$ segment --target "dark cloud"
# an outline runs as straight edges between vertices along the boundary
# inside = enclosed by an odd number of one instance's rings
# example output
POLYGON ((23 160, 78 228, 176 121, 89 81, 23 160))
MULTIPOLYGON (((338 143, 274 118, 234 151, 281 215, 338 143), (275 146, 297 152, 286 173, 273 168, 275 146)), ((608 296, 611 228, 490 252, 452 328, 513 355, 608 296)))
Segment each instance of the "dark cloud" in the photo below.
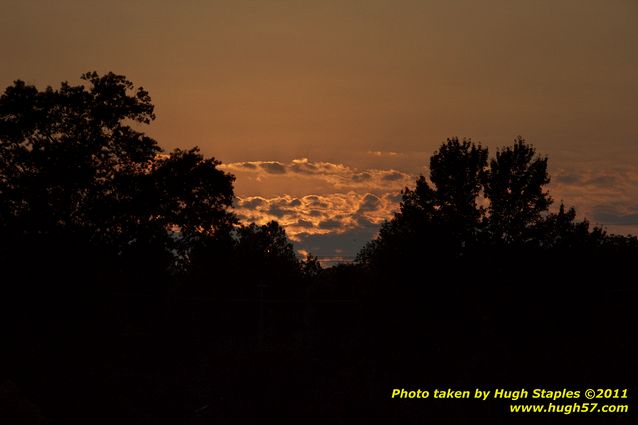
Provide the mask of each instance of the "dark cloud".
POLYGON ((381 200, 376 196, 372 194, 366 194, 361 201, 359 208, 359 212, 375 211, 381 207, 381 200))
POLYGON ((584 184, 598 186, 606 187, 615 185, 617 182, 617 177, 612 175, 600 175, 591 178, 587 180, 584 184))
POLYGON ((625 178, 631 180, 632 176, 618 170, 583 170, 581 171, 571 171, 559 173, 552 177, 552 181, 563 185, 574 186, 595 186, 601 188, 609 188, 621 184, 625 178))
POLYGON ((393 204, 397 204, 397 208, 399 204, 402 200, 402 194, 400 193, 388 193, 384 195, 384 198, 389 202, 393 204))
POLYGON ((373 177, 368 173, 366 172, 361 172, 363 173, 358 173, 353 175, 351 180, 358 183, 368 181, 373 177))
POLYGON ((624 212, 609 206, 600 206, 592 208, 593 220, 601 224, 618 225, 633 225, 638 224, 638 211, 628 212, 624 212))
POLYGON ((404 175, 401 173, 394 171, 387 174, 385 174, 382 178, 383 181, 397 181, 403 179, 404 175))
POLYGON ((282 208, 281 206, 275 205, 270 205, 268 209, 266 211, 267 213, 277 217, 280 218, 286 215, 289 211, 287 208, 282 208))
POLYGON ((326 201, 319 197, 315 195, 311 195, 304 197, 304 201, 306 201, 309 207, 314 208, 327 208, 330 206, 329 205, 326 201))
POLYGON ((270 174, 285 174, 286 172, 286 167, 282 164, 278 162, 262 162, 258 165, 265 171, 270 174))
POLYGON ((257 197, 256 197, 245 200, 240 200, 239 204, 238 206, 242 208, 251 209, 253 209, 264 205, 268 202, 265 199, 257 197))
POLYGON ((314 224, 311 222, 306 220, 300 219, 295 224, 296 226, 306 228, 310 228, 314 227, 314 224))
POLYGON ((352 217, 354 221, 358 227, 368 227, 372 226, 374 227, 378 227, 378 225, 376 224, 367 217, 364 215, 359 213, 354 215, 352 217))
POLYGON ((257 166, 253 163, 247 162, 245 162, 240 165, 244 168, 250 169, 254 169, 253 170, 257 168, 257 166))
POLYGON ((294 244, 296 248, 305 250, 321 257, 339 256, 352 260, 365 244, 374 238, 378 231, 378 225, 371 225, 352 228, 341 233, 314 234, 310 233, 301 233, 297 236, 297 240, 294 244))
POLYGON ((340 229, 344 227, 344 223, 340 220, 334 219, 330 219, 322 221, 321 221, 318 226, 321 229, 325 229, 329 230, 334 229, 340 229))
POLYGON ((260 215, 248 214, 240 212, 236 212, 236 215, 238 219, 242 222, 246 223, 257 222, 261 217, 260 215))
POLYGON ((319 170, 317 166, 312 163, 306 162, 293 162, 293 163, 290 167, 290 171, 293 172, 301 174, 316 174, 319 170))

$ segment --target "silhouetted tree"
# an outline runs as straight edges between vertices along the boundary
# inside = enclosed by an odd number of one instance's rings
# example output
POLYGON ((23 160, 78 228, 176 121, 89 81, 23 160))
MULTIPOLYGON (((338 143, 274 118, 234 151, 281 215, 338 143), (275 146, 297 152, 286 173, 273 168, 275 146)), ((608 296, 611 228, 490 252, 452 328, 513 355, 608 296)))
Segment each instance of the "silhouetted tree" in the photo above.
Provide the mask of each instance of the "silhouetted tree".
MULTIPOLYGON (((187 276, 192 262, 203 252, 233 252, 232 232, 237 220, 231 211, 234 177, 221 171, 215 158, 204 158, 197 148, 164 153, 155 141, 137 129, 155 119, 150 97, 144 89, 135 87, 125 77, 111 73, 101 76, 94 72, 81 76, 87 86, 62 83, 59 89, 48 87, 43 91, 17 80, 0 98, 0 334, 7 348, 0 353, 0 380, 9 375, 34 394, 55 423, 86 422, 86 412, 101 410, 108 392, 131 395, 143 388, 145 379, 159 380, 156 411, 169 416, 180 409, 161 399, 172 400, 176 397, 167 388, 165 375, 182 373, 176 368, 166 367, 159 376, 131 365, 135 358, 174 360, 176 353, 158 341, 182 342, 177 335, 191 331, 179 314, 168 320, 171 310, 165 296, 173 291, 175 280, 187 276), (120 336, 131 329, 145 337, 144 347, 120 336), (134 371, 129 382, 119 380, 123 370, 134 371), (64 400, 76 400, 72 408, 64 400)), ((113 407, 113 416, 124 416, 122 423, 133 423, 135 414, 125 401, 113 407)), ((232 268, 231 262, 211 261, 214 267, 232 268)), ((107 416, 89 421, 109 424, 107 416)))
POLYGON ((252 224, 240 226, 236 229, 236 260, 237 264, 236 275, 243 283, 253 287, 260 284, 271 293, 282 294, 282 290, 289 288, 293 285, 299 286, 301 275, 301 264, 295 253, 292 243, 288 239, 284 230, 275 220, 263 225, 252 224))
POLYGON ((153 108, 147 92, 141 88, 131 94, 133 85, 123 77, 111 73, 101 77, 94 73, 86 73, 81 78, 91 84, 90 89, 65 83, 57 91, 48 86, 43 92, 18 80, 0 98, 0 147, 3 159, 0 165, 0 191, 3 210, 3 225, 9 225, 26 233, 45 233, 54 228, 63 227, 73 228, 92 222, 89 206, 94 200, 113 191, 116 178, 121 175, 136 174, 148 168, 160 150, 154 141, 127 125, 127 121, 147 123, 154 119, 153 108))
POLYGON ((139 262, 142 256, 157 269, 186 265, 190 251, 198 242, 230 231, 236 219, 227 209, 232 205, 234 177, 217 169, 218 161, 206 159, 195 149, 164 154, 155 141, 134 128, 130 123, 149 124, 155 117, 150 97, 143 88, 136 89, 125 77, 111 73, 101 76, 94 72, 81 76, 90 86, 73 86, 65 82, 58 90, 48 87, 43 91, 17 80, 0 98, 0 228, 5 235, 4 255, 21 246, 28 250, 51 243, 46 249, 61 250, 66 239, 82 251, 90 247, 105 249, 122 258, 134 253, 131 263, 139 262))
POLYGON ((301 270, 305 278, 316 281, 320 278, 323 268, 317 256, 314 256, 309 252, 306 257, 300 263, 301 270))
POLYGON ((519 136, 512 145, 499 150, 487 166, 488 151, 468 140, 448 139, 430 159, 430 184, 423 175, 418 178, 414 189, 407 188, 403 191, 400 210, 393 219, 383 224, 377 238, 366 245, 358 255, 358 262, 382 270, 409 270, 413 267, 420 268, 424 260, 436 266, 428 272, 448 269, 447 274, 491 265, 496 270, 515 266, 525 258, 530 259, 530 249, 579 249, 604 245, 605 235, 598 227, 590 231, 588 221, 575 221, 576 214, 574 208, 567 210, 562 204, 557 213, 548 212, 553 199, 545 189, 550 180, 547 170, 547 158, 538 156, 534 148, 519 136), (479 206, 478 197, 482 192, 487 201, 487 207, 479 206), (525 256, 515 250, 524 247, 528 250, 525 256), (454 261, 464 255, 463 264, 454 261))
POLYGON ((524 139, 519 136, 514 142, 513 147, 506 147, 496 153, 496 157, 490 161, 490 168, 484 175, 484 193, 489 202, 488 213, 488 227, 493 240, 507 245, 525 243, 530 236, 530 229, 539 224, 553 201, 544 188, 550 181, 547 169, 547 158, 536 157, 534 147, 526 143, 524 139))
POLYGON ((406 188, 402 193, 402 199, 399 212, 395 214, 393 219, 383 224, 377 239, 367 244, 358 255, 358 262, 385 264, 402 262, 409 264, 420 261, 419 258, 452 258, 461 255, 475 244, 483 224, 484 209, 478 205, 477 200, 480 193, 487 163, 488 151, 470 140, 459 141, 457 137, 447 140, 430 159, 430 184, 423 175, 418 178, 414 189, 406 188))
POLYGON ((430 159, 430 179, 435 187, 435 206, 438 220, 450 226, 452 231, 467 239, 472 237, 481 220, 482 208, 477 206, 477 198, 482 188, 481 183, 487 164, 488 150, 465 139, 461 143, 457 138, 449 139, 430 159))
POLYGON ((557 212, 546 215, 543 219, 538 222, 531 235, 532 239, 543 249, 573 249, 578 250, 584 248, 599 246, 607 235, 601 228, 595 227, 590 231, 590 223, 586 220, 576 221, 576 210, 572 207, 567 210, 562 201, 557 212))

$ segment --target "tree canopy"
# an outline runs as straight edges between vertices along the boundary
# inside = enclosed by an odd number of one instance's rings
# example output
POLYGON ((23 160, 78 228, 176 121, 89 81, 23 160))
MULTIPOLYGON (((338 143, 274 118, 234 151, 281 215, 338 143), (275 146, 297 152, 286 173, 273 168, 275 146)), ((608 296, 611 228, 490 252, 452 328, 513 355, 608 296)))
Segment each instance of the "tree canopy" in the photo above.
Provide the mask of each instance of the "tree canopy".
POLYGON ((581 247, 599 245, 604 238, 604 232, 597 228, 590 230, 587 220, 577 222, 574 208, 566 210, 562 203, 558 212, 550 212, 551 198, 546 188, 550 180, 547 168, 547 158, 537 155, 534 147, 518 136, 513 144, 497 151, 496 156, 488 160, 488 150, 468 139, 449 138, 431 158, 429 179, 421 175, 417 180, 414 189, 406 188, 403 192, 399 210, 392 219, 383 224, 378 237, 366 245, 358 255, 358 263, 377 268, 405 269, 410 264, 417 265, 426 259, 437 265, 437 259, 448 261, 468 256, 478 260, 488 249, 494 252, 523 248, 547 249, 576 244, 581 247))
POLYGON ((54 237, 56 245, 68 238, 124 256, 130 252, 153 252, 163 258, 155 267, 168 268, 187 261, 189 252, 198 240, 228 231, 237 220, 229 209, 233 200, 233 176, 218 169, 219 161, 204 158, 196 148, 165 153, 154 140, 137 129, 155 118, 149 93, 142 88, 137 88, 123 76, 110 73, 101 76, 94 72, 81 75, 87 85, 74 86, 64 82, 58 90, 48 87, 42 91, 19 80, 6 89, 0 101, 0 227, 5 235, 5 254, 25 242, 32 245, 54 237))
POLYGON ((489 201, 488 214, 489 229, 492 238, 506 244, 523 243, 530 237, 529 232, 544 220, 544 215, 553 201, 544 187, 551 181, 547 170, 547 157, 542 158, 535 155, 535 149, 519 136, 514 142, 513 146, 508 146, 497 152, 495 157, 490 162, 489 170, 485 175, 483 184, 485 196, 489 201))

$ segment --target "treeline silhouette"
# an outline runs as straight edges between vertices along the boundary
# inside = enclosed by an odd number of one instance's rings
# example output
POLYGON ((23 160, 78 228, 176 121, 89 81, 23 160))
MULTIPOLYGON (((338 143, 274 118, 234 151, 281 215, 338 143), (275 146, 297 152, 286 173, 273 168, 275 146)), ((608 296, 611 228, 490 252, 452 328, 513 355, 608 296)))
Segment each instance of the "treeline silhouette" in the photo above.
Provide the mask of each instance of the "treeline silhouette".
MULTIPOLYGON (((625 386, 636 384, 635 275, 638 241, 635 237, 611 235, 576 218, 575 210, 561 205, 552 213, 547 160, 520 137, 490 158, 487 149, 469 140, 448 139, 430 159, 430 174, 403 191, 399 211, 359 253, 356 262, 323 269, 315 256, 300 261, 280 224, 241 224, 232 212, 234 177, 218 169, 219 161, 204 157, 197 148, 165 152, 139 129, 156 118, 149 94, 118 74, 83 74, 85 85, 40 89, 17 80, 0 98, 0 286, 2 342, 0 353, 0 424, 229 424, 478 423, 483 416, 493 423, 513 423, 504 404, 443 401, 405 402, 389 399, 392 388, 554 387, 625 386)), ((630 416, 613 416, 613 423, 630 423, 630 416)), ((578 422, 611 420, 599 416, 578 422)), ((543 417, 547 424, 564 418, 543 417)), ((538 417, 517 418, 532 424, 538 417)))

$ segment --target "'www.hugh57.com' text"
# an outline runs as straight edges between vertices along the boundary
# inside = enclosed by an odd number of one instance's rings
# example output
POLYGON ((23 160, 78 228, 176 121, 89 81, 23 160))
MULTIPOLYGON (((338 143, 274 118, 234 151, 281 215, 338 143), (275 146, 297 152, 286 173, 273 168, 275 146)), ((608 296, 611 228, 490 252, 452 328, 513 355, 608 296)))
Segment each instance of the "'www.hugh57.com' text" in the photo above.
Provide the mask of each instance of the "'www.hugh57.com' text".
POLYGON ((472 399, 484 401, 490 400, 515 401, 536 401, 532 404, 527 403, 509 404, 509 413, 554 413, 568 415, 572 414, 601 413, 629 413, 628 399, 629 398, 628 389, 622 388, 550 389, 538 388, 528 389, 524 388, 516 389, 495 388, 491 389, 482 388, 464 389, 463 390, 450 388, 416 389, 394 388, 391 393, 391 399, 472 399))

